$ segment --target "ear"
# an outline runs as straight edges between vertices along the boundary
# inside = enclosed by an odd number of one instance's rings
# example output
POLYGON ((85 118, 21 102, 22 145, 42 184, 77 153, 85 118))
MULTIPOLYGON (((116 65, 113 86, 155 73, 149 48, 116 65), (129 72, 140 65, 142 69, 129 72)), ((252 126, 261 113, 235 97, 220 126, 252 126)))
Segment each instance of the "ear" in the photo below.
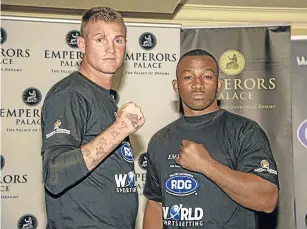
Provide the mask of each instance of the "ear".
POLYGON ((218 80, 218 84, 217 87, 218 85, 217 92, 217 98, 219 96, 222 90, 223 86, 223 80, 221 79, 218 80))
POLYGON ((84 55, 85 51, 85 38, 81 36, 78 36, 77 41, 78 48, 80 49, 81 53, 83 53, 84 55))
POLYGON ((178 81, 174 79, 172 82, 173 88, 175 92, 176 92, 180 91, 178 89, 178 81))

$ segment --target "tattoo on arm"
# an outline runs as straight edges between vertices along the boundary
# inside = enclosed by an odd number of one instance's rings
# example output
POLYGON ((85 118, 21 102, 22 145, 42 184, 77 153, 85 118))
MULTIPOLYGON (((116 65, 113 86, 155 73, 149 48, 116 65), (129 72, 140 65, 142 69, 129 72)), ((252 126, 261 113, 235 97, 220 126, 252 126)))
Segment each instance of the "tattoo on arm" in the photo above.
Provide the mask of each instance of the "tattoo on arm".
POLYGON ((115 126, 111 128, 105 132, 101 135, 94 139, 86 145, 82 147, 81 148, 82 154, 88 168, 90 170, 94 169, 97 165, 101 162, 111 153, 116 149, 123 139, 122 138, 126 136, 120 132, 122 131, 119 130, 121 127, 126 128, 128 127, 127 123, 123 120, 120 124, 120 128, 118 129, 117 130, 118 126, 117 125, 115 129, 115 126))
MULTIPOLYGON (((94 158, 92 158, 92 165, 95 166, 101 161, 101 158, 104 158, 108 153, 106 149, 108 145, 108 143, 106 139, 104 138, 100 138, 98 141, 96 149, 96 157, 94 158)), ((120 134, 116 131, 111 132, 113 139, 116 139, 114 138, 120 134)), ((111 147, 113 151, 117 146, 117 144, 114 144, 111 147)))
POLYGON ((105 155, 105 151, 104 149, 106 145, 107 141, 103 138, 99 139, 97 144, 96 153, 97 157, 99 157, 103 155, 104 153, 105 155))
POLYGON ((86 149, 87 148, 82 148, 81 150, 84 157, 90 158, 90 152, 91 154, 90 150, 86 149))
POLYGON ((81 150, 84 157, 87 158, 88 161, 91 161, 92 165, 92 166, 96 166, 99 162, 100 161, 96 159, 91 156, 91 151, 85 148, 82 148, 81 150))
POLYGON ((138 116, 135 114, 127 113, 126 116, 132 124, 134 127, 135 129, 138 125, 138 116))
POLYGON ((121 125, 119 129, 123 129, 128 128, 128 126, 126 122, 125 121, 121 121, 121 125))
POLYGON ((100 163, 100 162, 99 158, 92 158, 92 166, 95 167, 100 163))
POLYGON ((119 132, 117 131, 112 131, 111 133, 113 137, 113 139, 114 141, 119 134, 119 132))

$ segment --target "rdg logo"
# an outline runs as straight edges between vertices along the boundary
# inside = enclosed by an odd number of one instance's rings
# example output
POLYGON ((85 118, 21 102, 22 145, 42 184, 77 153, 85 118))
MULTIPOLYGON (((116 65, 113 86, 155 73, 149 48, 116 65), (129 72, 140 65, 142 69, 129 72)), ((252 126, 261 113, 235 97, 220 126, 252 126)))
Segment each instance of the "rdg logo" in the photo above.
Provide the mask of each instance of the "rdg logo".
POLYGON ((307 148, 307 118, 305 121, 301 123, 297 131, 297 135, 298 139, 303 146, 307 148))

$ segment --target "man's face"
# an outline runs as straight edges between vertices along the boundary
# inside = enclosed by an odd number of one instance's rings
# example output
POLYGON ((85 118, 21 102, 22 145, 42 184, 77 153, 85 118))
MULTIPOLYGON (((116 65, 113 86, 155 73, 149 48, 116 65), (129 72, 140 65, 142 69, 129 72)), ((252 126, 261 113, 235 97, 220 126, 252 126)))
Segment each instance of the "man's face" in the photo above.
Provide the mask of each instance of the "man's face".
POLYGON ((78 39, 78 45, 80 49, 87 61, 90 66, 96 70, 102 73, 111 74, 115 73, 118 68, 120 68, 123 62, 126 48, 126 30, 121 24, 117 23, 107 23, 99 21, 93 23, 89 22, 85 28, 85 36, 78 39))
POLYGON ((185 56, 181 61, 178 66, 177 73, 177 80, 174 80, 173 83, 174 90, 179 93, 182 101, 185 112, 202 111, 210 107, 216 99, 217 93, 221 87, 221 83, 218 79, 218 72, 217 66, 214 60, 209 56, 185 56))

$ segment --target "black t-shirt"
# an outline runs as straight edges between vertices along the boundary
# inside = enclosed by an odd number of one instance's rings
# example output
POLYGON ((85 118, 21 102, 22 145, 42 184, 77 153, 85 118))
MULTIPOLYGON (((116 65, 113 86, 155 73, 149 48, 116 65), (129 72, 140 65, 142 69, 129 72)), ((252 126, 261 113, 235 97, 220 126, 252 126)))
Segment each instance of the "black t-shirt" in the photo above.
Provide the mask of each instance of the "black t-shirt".
POLYGON ((205 115, 193 117, 182 117, 165 127, 154 135, 149 143, 148 150, 147 173, 144 195, 150 200, 162 203, 163 211, 163 228, 189 228, 222 229, 253 229, 257 228, 257 214, 254 212, 243 207, 236 203, 215 184, 204 175, 186 170, 176 164, 174 160, 179 154, 182 140, 190 140, 203 145, 214 159, 234 170, 255 174, 277 185, 278 186, 277 166, 271 151, 268 139, 265 133, 257 123, 244 117, 220 109, 218 111, 205 115))
POLYGON ((93 139, 114 123, 117 110, 117 105, 110 95, 110 91, 103 88, 89 80, 78 72, 74 72, 53 86, 47 94, 42 110, 42 148, 46 194, 47 219, 49 228, 66 229, 88 228, 95 229, 113 229, 117 228, 134 229, 138 208, 138 195, 135 183, 133 152, 130 146, 129 138, 125 139, 106 159, 93 170, 89 172, 85 164, 80 147, 93 139), (53 160, 57 160, 57 167, 53 169, 53 160))

